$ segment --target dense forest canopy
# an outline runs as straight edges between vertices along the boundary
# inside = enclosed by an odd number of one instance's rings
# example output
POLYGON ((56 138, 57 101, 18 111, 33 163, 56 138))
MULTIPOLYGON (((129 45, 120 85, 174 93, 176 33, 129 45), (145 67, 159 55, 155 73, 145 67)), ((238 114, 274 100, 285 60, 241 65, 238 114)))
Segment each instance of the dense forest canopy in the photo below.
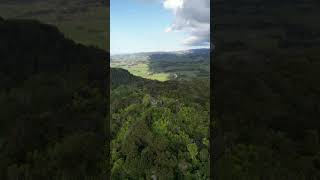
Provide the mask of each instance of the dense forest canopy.
POLYGON ((140 178, 145 179, 153 178, 164 179, 209 179, 209 135, 209 79, 205 80, 201 79, 189 81, 168 81, 162 82, 145 79, 134 76, 124 69, 115 68, 111 70, 111 97, 110 102, 112 115, 111 118, 111 160, 112 164, 111 175, 112 179, 136 179, 140 178))

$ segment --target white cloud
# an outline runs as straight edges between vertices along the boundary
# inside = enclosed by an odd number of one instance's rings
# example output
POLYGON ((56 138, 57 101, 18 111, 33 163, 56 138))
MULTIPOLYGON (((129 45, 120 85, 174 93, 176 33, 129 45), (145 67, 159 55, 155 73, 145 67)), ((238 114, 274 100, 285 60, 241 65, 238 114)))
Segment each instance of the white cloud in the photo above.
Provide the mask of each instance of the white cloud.
POLYGON ((184 1, 182 0, 165 0, 163 4, 165 8, 170 9, 175 9, 182 8, 184 1))
POLYGON ((176 31, 182 31, 186 32, 189 36, 189 37, 183 41, 185 45, 194 46, 198 46, 209 45, 210 41, 210 0, 164 0, 163 3, 164 8, 171 10, 174 13, 175 19, 171 26, 166 29, 165 32, 176 31))

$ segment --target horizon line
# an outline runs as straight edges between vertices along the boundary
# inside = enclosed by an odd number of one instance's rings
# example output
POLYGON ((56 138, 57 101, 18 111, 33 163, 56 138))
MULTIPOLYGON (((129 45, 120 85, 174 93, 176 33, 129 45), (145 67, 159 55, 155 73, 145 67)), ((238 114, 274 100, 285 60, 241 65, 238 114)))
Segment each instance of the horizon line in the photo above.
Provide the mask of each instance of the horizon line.
POLYGON ((112 53, 110 50, 110 56, 117 55, 124 55, 133 54, 148 53, 155 53, 170 52, 178 52, 191 50, 204 49, 212 49, 209 47, 203 47, 199 48, 191 48, 179 50, 171 50, 173 51, 167 50, 151 51, 142 51, 130 52, 116 53, 112 53))

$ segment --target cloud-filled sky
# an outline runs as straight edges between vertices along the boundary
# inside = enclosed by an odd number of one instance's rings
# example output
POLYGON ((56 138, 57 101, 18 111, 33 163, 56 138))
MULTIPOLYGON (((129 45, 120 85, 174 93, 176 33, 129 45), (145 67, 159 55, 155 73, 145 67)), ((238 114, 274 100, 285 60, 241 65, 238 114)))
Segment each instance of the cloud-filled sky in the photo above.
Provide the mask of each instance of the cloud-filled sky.
POLYGON ((163 4, 165 8, 171 10, 174 15, 175 19, 171 26, 167 28, 167 32, 178 31, 184 31, 188 33, 188 37, 184 40, 184 44, 192 46, 209 45, 210 41, 209 36, 210 38, 210 0, 164 0, 163 4))
POLYGON ((111 54, 140 52, 161 51, 168 51, 183 50, 192 48, 209 47, 210 39, 210 0, 111 0, 110 26, 111 32, 111 54))

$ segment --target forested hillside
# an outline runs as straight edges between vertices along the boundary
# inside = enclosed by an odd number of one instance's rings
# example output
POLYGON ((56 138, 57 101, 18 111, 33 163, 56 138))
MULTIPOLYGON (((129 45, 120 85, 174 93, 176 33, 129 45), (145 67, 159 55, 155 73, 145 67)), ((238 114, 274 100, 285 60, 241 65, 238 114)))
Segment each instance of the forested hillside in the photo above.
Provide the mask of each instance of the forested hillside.
POLYGON ((5 20, 0 18, 0 132, 0 179, 30 179, 34 180, 53 179, 65 179, 93 177, 101 179, 106 169, 105 165, 106 151, 105 147, 106 133, 104 128, 107 111, 107 82, 108 74, 107 69, 108 63, 107 59, 109 55, 104 51, 83 46, 65 38, 63 34, 55 27, 28 20, 5 20))
POLYGON ((108 54, 104 51, 77 44, 60 33, 57 28, 34 21, 24 20, 8 20, 0 19, 0 70, 1 74, 0 103, 1 110, 0 117, 0 179, 28 178, 32 179, 95 178, 101 179, 108 172, 108 152, 109 148, 108 135, 111 134, 111 176, 115 179, 124 179, 151 178, 166 179, 179 178, 208 179, 209 167, 209 125, 209 79, 196 79, 192 81, 172 81, 160 82, 137 77, 122 69, 111 69, 111 117, 110 132, 104 130, 109 122, 107 113, 108 71, 108 54))
POLYGON ((129 179, 194 179, 205 180, 209 179, 209 125, 210 103, 210 66, 209 49, 197 49, 188 51, 168 52, 158 52, 127 54, 111 56, 111 70, 111 132, 111 178, 116 180, 129 179))
POLYGON ((111 69, 111 110, 112 114, 111 123, 111 160, 112 164, 111 175, 112 179, 202 179, 209 179, 209 83, 209 79, 204 80, 202 79, 191 81, 170 81, 162 82, 145 79, 131 75, 128 71, 121 69, 111 69))
POLYGON ((217 125, 213 131, 213 145, 214 167, 213 174, 216 179, 274 179, 278 180, 292 179, 320 179, 320 160, 319 137, 320 125, 319 121, 320 111, 319 107, 320 91, 319 79, 320 75, 320 40, 320 27, 317 19, 319 3, 313 0, 279 1, 232 0, 222 1, 217 0, 213 5, 215 29, 214 37, 216 46, 213 64, 213 97, 214 115, 217 125))

